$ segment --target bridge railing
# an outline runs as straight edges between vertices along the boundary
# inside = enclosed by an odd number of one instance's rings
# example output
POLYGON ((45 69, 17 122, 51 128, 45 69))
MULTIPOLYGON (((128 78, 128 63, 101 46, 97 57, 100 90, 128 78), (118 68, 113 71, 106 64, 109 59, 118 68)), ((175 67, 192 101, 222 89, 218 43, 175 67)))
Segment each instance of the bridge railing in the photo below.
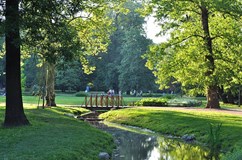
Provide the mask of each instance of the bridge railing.
POLYGON ((85 99, 85 107, 122 107, 124 103, 123 102, 123 97, 119 95, 115 95, 99 94, 90 94, 90 96, 86 96, 85 99))

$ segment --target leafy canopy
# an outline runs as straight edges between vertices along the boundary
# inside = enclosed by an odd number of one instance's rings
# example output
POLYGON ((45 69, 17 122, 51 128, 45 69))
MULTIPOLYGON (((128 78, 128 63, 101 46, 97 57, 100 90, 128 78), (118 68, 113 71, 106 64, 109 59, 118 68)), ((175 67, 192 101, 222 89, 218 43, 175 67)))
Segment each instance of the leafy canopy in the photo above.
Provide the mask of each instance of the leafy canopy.
POLYGON ((157 45, 150 46, 150 51, 145 55, 148 60, 146 65, 153 71, 161 88, 165 88, 169 81, 173 78, 175 78, 175 83, 180 82, 182 83, 183 88, 188 90, 192 93, 204 93, 204 89, 208 86, 216 84, 229 86, 233 83, 240 83, 242 71, 240 70, 241 66, 242 58, 241 54, 242 48, 241 44, 242 40, 242 17, 241 19, 242 12, 238 9, 242 7, 242 2, 238 0, 233 1, 227 0, 214 1, 206 0, 160 0, 162 1, 152 0, 145 4, 146 9, 143 13, 154 14, 158 22, 160 23, 161 31, 160 35, 166 34, 170 34, 170 37, 168 41, 157 45), (209 36, 205 34, 202 22, 202 7, 205 7, 208 11, 209 36), (208 50, 205 41, 208 36, 212 39, 212 55, 208 50), (211 70, 211 63, 205 58, 209 55, 213 56, 215 68, 212 72, 211 70), (208 72, 213 73, 208 75, 208 72))
POLYGON ((90 66, 86 57, 96 55, 100 52, 105 52, 109 41, 109 37, 113 29, 111 25, 112 23, 111 19, 106 15, 111 8, 118 9, 122 4, 122 2, 109 1, 105 0, 98 1, 94 0, 90 1, 73 0, 69 1, 50 1, 46 0, 42 1, 34 1, 26 0, 21 3, 23 10, 21 15, 22 19, 22 30, 23 32, 22 37, 25 51, 32 53, 38 53, 42 56, 44 60, 54 64, 60 60, 69 60, 74 58, 72 57, 79 57, 86 72, 90 72, 95 68, 90 66))

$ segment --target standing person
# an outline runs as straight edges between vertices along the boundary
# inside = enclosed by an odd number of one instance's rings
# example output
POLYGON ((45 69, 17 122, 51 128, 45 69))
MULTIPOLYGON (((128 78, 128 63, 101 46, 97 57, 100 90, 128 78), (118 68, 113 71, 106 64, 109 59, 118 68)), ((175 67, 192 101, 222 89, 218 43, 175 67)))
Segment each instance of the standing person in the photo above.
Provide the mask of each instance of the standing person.
POLYGON ((111 96, 114 96, 115 92, 113 88, 111 91, 111 96))
POLYGON ((121 98, 122 94, 121 89, 119 92, 119 95, 121 98))
POLYGON ((89 92, 90 88, 87 84, 85 92, 89 92))
POLYGON ((143 92, 141 91, 143 90, 140 90, 140 94, 138 94, 142 97, 143 92))
POLYGON ((111 90, 110 88, 107 93, 108 95, 109 96, 110 96, 112 91, 111 90))

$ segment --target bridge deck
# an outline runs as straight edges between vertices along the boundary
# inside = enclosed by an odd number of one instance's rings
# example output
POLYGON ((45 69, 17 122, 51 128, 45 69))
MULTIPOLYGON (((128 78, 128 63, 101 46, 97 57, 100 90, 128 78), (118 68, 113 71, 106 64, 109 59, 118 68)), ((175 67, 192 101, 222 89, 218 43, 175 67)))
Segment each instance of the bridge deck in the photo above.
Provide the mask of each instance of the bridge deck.
POLYGON ((93 111, 97 110, 101 110, 105 111, 117 109, 130 108, 127 106, 102 106, 104 107, 100 106, 87 106, 83 105, 79 107, 83 108, 93 111))

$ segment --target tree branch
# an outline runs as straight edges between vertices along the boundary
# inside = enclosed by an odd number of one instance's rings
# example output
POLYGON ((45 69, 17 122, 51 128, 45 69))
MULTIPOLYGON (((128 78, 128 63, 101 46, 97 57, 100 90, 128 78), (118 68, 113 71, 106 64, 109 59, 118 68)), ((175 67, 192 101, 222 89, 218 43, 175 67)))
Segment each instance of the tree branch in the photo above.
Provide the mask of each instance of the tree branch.
POLYGON ((183 42, 193 37, 198 37, 204 39, 204 37, 200 35, 196 34, 192 35, 191 35, 185 38, 184 38, 181 40, 177 42, 171 44, 170 46, 173 46, 183 42))

